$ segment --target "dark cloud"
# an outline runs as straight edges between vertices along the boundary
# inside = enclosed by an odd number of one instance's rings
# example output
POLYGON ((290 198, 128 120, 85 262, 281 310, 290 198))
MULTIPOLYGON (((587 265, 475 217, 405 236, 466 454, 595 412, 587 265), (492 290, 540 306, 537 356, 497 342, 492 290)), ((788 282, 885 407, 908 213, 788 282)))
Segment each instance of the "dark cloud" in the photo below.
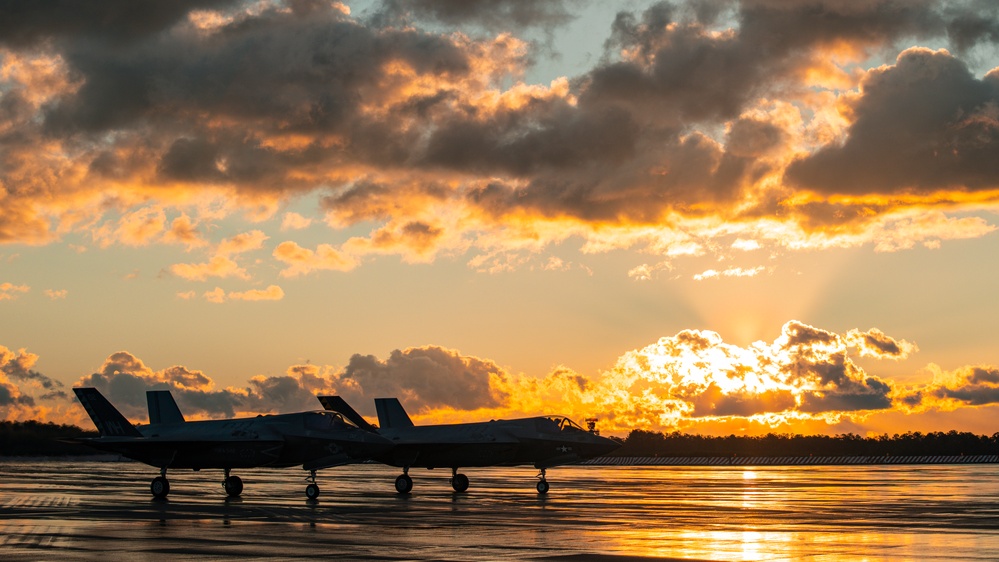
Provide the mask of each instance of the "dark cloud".
POLYGON ((773 124, 753 119, 739 119, 733 123, 728 133, 725 145, 728 154, 739 157, 754 158, 764 156, 782 146, 787 141, 787 133, 773 124))
POLYGON ((212 389, 213 381, 202 372, 188 369, 182 366, 173 366, 161 371, 154 371, 129 352, 122 351, 112 354, 107 358, 99 371, 81 378, 75 386, 95 386, 127 417, 134 420, 146 420, 148 416, 145 392, 149 390, 170 390, 185 416, 234 417, 246 396, 229 390, 219 391, 212 389))
POLYGON ((629 50, 633 59, 607 63, 591 72, 583 100, 609 100, 655 108, 660 115, 683 121, 734 118, 749 101, 768 91, 777 91, 788 86, 786 80, 810 63, 814 48, 832 46, 840 42, 883 47, 904 36, 937 36, 943 33, 944 25, 933 0, 898 2, 887 0, 847 3, 836 0, 812 0, 797 2, 748 0, 741 2, 705 2, 694 5, 696 18, 684 17, 687 12, 668 2, 661 2, 649 8, 638 18, 627 12, 619 13, 606 46, 609 51, 629 50), (723 8, 735 4, 735 33, 720 34, 711 33, 710 25, 723 8))
POLYGON ((894 66, 872 71, 864 81, 862 95, 851 105, 855 119, 842 146, 828 146, 788 167, 785 177, 793 184, 827 193, 861 193, 928 192, 944 188, 991 189, 999 185, 999 159, 994 157, 999 149, 999 73, 991 73, 981 80, 974 78, 964 63, 945 52, 914 48, 902 53, 894 66))
POLYGON ((850 357, 848 351, 857 339, 868 345, 867 335, 879 345, 880 354, 870 354, 876 357, 904 354, 913 346, 903 341, 899 344, 875 328, 864 334, 854 329, 843 336, 796 321, 790 321, 782 328, 782 337, 777 340, 782 352, 778 357, 786 353, 787 362, 781 366, 792 378, 796 385, 803 384, 807 390, 801 394, 800 411, 811 413, 886 409, 891 407, 893 388, 890 384, 874 376, 867 375, 850 357), (883 350, 891 345, 896 344, 896 354, 883 350))
POLYGON ((5 349, 0 346, 0 371, 12 379, 19 381, 32 381, 48 391, 57 391, 64 386, 61 382, 51 378, 39 372, 29 368, 36 358, 22 352, 15 356, 7 357, 8 361, 4 361, 3 353, 5 349))
POLYGON ((0 381, 0 408, 5 409, 12 406, 34 406, 34 400, 31 396, 20 393, 16 386, 0 381))
POLYGON ((970 406, 978 406, 999 403, 999 386, 995 385, 970 385, 957 388, 949 388, 943 387, 936 390, 934 394, 937 398, 955 400, 970 406))
POLYGON ((68 395, 61 382, 32 369, 32 367, 39 357, 20 348, 16 353, 0 344, 0 395, 0 405, 12 405, 31 406, 35 404, 33 394, 41 393, 40 399, 54 398, 59 399, 67 399, 68 395), (28 390, 23 386, 19 387, 13 384, 8 384, 8 380, 21 383, 27 383, 28 390))
POLYGON ((173 0, 166 2, 154 0, 0 0, 0 45, 5 44, 15 47, 26 47, 46 39, 61 41, 69 38, 118 42, 140 40, 168 28, 186 17, 192 9, 215 9, 234 4, 241 0, 173 0))
POLYGON ((467 57, 448 39, 412 30, 389 30, 376 32, 355 23, 335 9, 318 7, 310 11, 268 10, 254 17, 242 16, 209 34, 181 27, 123 50, 85 41, 65 46, 66 61, 84 82, 80 89, 47 108, 46 125, 51 132, 79 130, 97 132, 113 128, 133 128, 151 120, 174 129, 187 126, 186 137, 202 124, 202 116, 227 117, 249 127, 265 126, 268 130, 327 132, 340 131, 354 115, 361 102, 377 101, 376 83, 387 61, 401 60, 420 73, 467 73, 467 57))
POLYGON ((810 326, 798 321, 790 321, 783 326, 782 331, 783 338, 786 338, 787 344, 792 347, 798 347, 806 350, 817 344, 822 344, 826 345, 833 344, 839 340, 838 334, 810 326))
POLYGON ((903 359, 913 352, 917 350, 916 346, 904 340, 897 340, 888 336, 878 329, 872 329, 862 333, 858 330, 851 330, 846 337, 851 343, 859 348, 862 355, 880 358, 903 359))
POLYGON ((841 380, 837 389, 829 391, 811 391, 803 394, 800 411, 808 413, 839 412, 850 412, 868 410, 882 410, 891 408, 892 400, 890 396, 892 389, 890 385, 874 377, 869 377, 863 380, 849 379, 845 382, 841 380))
POLYGON ((385 220, 395 216, 404 216, 410 214, 409 205, 421 206, 428 204, 436 204, 444 201, 450 196, 450 190, 446 187, 433 182, 403 183, 392 185, 382 182, 373 182, 365 178, 361 178, 324 197, 320 201, 321 208, 337 221, 348 225, 367 220, 385 220))
POLYGON ((406 407, 413 411, 443 407, 467 410, 499 406, 504 398, 493 390, 490 384, 491 377, 504 377, 506 371, 491 361, 461 355, 455 351, 439 347, 430 346, 393 351, 385 362, 370 355, 353 355, 343 373, 337 376, 337 385, 347 390, 344 394, 356 400, 362 413, 371 414, 371 399, 379 397, 398 397, 406 407))
POLYGON ((572 170, 535 175, 528 185, 505 184, 495 181, 468 193, 469 200, 490 214, 499 216, 526 209, 548 217, 572 216, 589 221, 625 222, 662 225, 670 210, 697 215, 696 205, 712 202, 715 206, 702 205, 703 212, 717 213, 732 202, 740 191, 749 160, 725 153, 722 147, 701 133, 693 133, 684 137, 664 138, 654 151, 642 149, 632 162, 612 168, 582 159, 572 170))
POLYGON ((999 386, 999 368, 991 367, 972 367, 967 378, 968 381, 973 384, 993 384, 999 386))
MULTIPOLYGON (((441 200, 472 208, 458 229, 508 224, 508 218, 569 218, 598 225, 640 223, 668 228, 673 221, 715 215, 734 221, 783 213, 782 201, 802 201, 776 177, 805 127, 768 119, 764 104, 780 105, 809 122, 810 73, 818 69, 853 73, 853 65, 921 40, 950 41, 961 50, 996 38, 996 8, 982 1, 703 0, 660 2, 639 13, 621 12, 609 26, 604 57, 590 71, 543 86, 518 83, 539 48, 517 35, 568 23, 580 6, 570 2, 388 0, 376 6, 370 20, 348 15, 338 3, 308 0, 251 4, 209 0, 168 2, 39 0, 34 2, 1 1, 0 39, 18 59, 0 98, 0 181, 9 193, 0 212, 0 241, 45 241, 65 211, 38 203, 71 199, 130 201, 138 196, 99 193, 102 189, 140 190, 142 199, 157 191, 226 188, 258 204, 297 192, 349 185, 324 199, 324 209, 336 226, 391 219, 413 210, 424 211, 406 224, 374 226, 367 249, 434 255, 434 247, 458 239, 429 217, 441 200), (449 32, 458 24, 498 32, 490 37, 449 32), (46 62, 28 73, 32 56, 46 62), (59 151, 73 158, 40 156, 59 151)), ((961 61, 946 54, 909 50, 894 67, 871 72, 852 108, 850 133, 792 164, 784 177, 792 186, 825 193, 871 193, 992 188, 999 177, 996 161, 999 74, 975 79, 961 61)), ((779 218, 808 226, 869 221, 897 207, 840 208, 820 201, 806 203, 779 218)), ((73 215, 74 224, 97 223, 73 215)))
POLYGON ((493 0, 486 2, 471 2, 463 0, 383 0, 372 20, 378 25, 400 25, 412 19, 433 21, 450 26, 469 24, 480 26, 489 30, 504 31, 534 27, 539 27, 549 29, 566 24, 575 18, 574 12, 584 7, 580 0, 569 1, 565 0, 526 1, 520 0, 493 0))
MULTIPOLYGON (((712 203, 712 212, 723 212, 742 198, 744 187, 771 169, 758 159, 785 147, 789 137, 780 127, 759 119, 738 118, 739 114, 762 96, 794 89, 800 74, 813 65, 827 62, 819 50, 846 43, 882 49, 905 37, 942 37, 947 19, 966 12, 955 9, 943 16, 936 1, 848 3, 816 0, 805 2, 703 2, 691 4, 657 3, 638 16, 625 12, 618 14, 607 42, 607 61, 576 81, 580 102, 569 110, 568 115, 519 138, 514 132, 530 122, 511 117, 503 122, 508 128, 462 119, 434 132, 427 153, 431 164, 478 173, 502 171, 529 179, 527 186, 494 181, 471 192, 471 201, 495 215, 526 209, 551 217, 567 215, 593 221, 622 220, 657 223, 670 211, 689 213, 704 203, 712 203), (734 119, 723 146, 700 132, 691 133, 691 124, 708 125, 734 119), (711 26, 724 16, 736 23, 731 33, 715 33, 711 26), (575 139, 577 147, 565 151, 562 139, 575 139), (577 123, 591 124, 593 136, 578 127, 577 123), (620 116, 602 121, 592 117, 600 114, 620 116)), ((515 113, 519 118, 549 107, 541 104, 515 113)))
POLYGON ((933 383, 904 389, 899 392, 897 399, 901 404, 914 411, 939 410, 947 411, 964 406, 982 406, 999 404, 999 367, 991 366, 965 366, 951 373, 941 373, 936 375, 933 383))
POLYGON ((273 376, 271 377, 255 377, 249 381, 245 396, 241 401, 244 410, 263 412, 293 412, 319 409, 316 394, 303 386, 301 377, 291 376, 273 376))
POLYGON ((345 369, 339 371, 307 365, 293 366, 286 375, 251 377, 244 388, 215 389, 213 380, 202 372, 177 365, 156 372, 129 352, 118 352, 109 356, 99 371, 81 378, 75 386, 92 386, 97 388, 130 419, 145 420, 147 415, 146 390, 170 390, 186 417, 230 418, 241 415, 317 410, 316 394, 341 394, 363 414, 373 414, 373 399, 379 397, 398 397, 411 412, 442 407, 463 410, 500 406, 507 397, 505 391, 494 388, 491 381, 504 382, 507 373, 493 362, 462 355, 455 351, 435 346, 393 351, 384 362, 373 356, 354 355, 345 369))
POLYGON ((460 117, 441 123, 428 142, 422 161, 426 165, 482 173, 503 172, 515 176, 524 176, 543 170, 561 170, 575 167, 585 163, 603 162, 612 165, 632 156, 640 127, 628 112, 613 107, 596 109, 591 112, 580 112, 562 102, 538 100, 537 104, 529 104, 525 108, 497 114, 493 119, 483 122, 460 117))
POLYGON ((945 13, 954 12, 947 25, 947 33, 951 42, 960 53, 969 50, 979 43, 999 43, 999 5, 991 0, 974 0, 956 8, 945 8, 945 13))

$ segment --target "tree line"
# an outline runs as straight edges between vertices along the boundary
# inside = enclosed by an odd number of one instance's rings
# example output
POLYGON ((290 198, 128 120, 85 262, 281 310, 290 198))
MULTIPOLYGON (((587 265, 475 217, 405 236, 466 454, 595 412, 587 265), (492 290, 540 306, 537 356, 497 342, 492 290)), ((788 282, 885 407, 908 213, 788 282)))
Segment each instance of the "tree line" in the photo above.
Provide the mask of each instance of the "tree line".
POLYGON ((63 425, 33 421, 0 421, 0 456, 48 456, 91 455, 97 453, 95 449, 82 445, 63 442, 59 440, 81 437, 98 437, 97 431, 88 431, 74 425, 63 425))
POLYGON ((668 433, 634 430, 622 442, 622 447, 611 454, 615 456, 707 457, 740 457, 877 456, 970 455, 999 455, 999 432, 989 436, 957 431, 923 433, 919 432, 865 437, 850 433, 832 436, 822 435, 770 434, 759 436, 739 436, 733 435, 716 437, 676 432, 668 433))
MULTIPOLYGON (((619 439, 623 446, 610 454, 615 456, 706 457, 736 457, 880 456, 967 455, 999 455, 999 432, 989 436, 957 431, 924 433, 916 432, 865 437, 850 433, 832 436, 822 435, 770 434, 759 436, 709 436, 677 432, 667 433, 633 429, 625 439, 619 439)), ((33 421, 0 421, 0 456, 63 456, 96 454, 96 450, 86 446, 61 441, 79 437, 96 437, 98 432, 85 430, 73 425, 63 425, 33 421)))

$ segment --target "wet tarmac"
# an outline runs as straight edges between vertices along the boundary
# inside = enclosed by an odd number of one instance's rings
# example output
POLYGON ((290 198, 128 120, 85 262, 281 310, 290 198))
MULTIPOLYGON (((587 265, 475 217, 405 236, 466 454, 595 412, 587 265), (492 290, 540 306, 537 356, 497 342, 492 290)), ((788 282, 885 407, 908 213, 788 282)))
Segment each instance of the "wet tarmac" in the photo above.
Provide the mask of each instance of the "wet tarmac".
POLYGON ((0 560, 342 559, 347 560, 634 560, 647 558, 709 560, 995 560, 999 553, 999 465, 720 467, 564 467, 548 471, 551 492, 544 498, 536 494, 533 468, 467 469, 472 484, 466 493, 454 493, 448 484, 449 470, 412 470, 415 484, 411 496, 398 496, 392 484, 399 470, 377 465, 354 465, 320 472, 322 494, 317 502, 304 499, 305 473, 298 469, 238 471, 246 486, 241 499, 227 499, 220 485, 221 470, 170 473, 171 493, 168 500, 152 500, 147 486, 158 471, 133 462, 39 462, 0 460, 0 560))

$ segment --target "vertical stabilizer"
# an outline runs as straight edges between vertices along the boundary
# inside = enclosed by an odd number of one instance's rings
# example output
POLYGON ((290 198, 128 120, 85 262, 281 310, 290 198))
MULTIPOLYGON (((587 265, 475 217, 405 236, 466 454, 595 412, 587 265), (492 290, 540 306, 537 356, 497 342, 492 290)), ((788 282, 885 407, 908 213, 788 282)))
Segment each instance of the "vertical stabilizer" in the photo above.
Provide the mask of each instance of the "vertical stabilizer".
POLYGON ((379 425, 382 429, 389 428, 414 427, 414 425, 397 398, 376 398, 375 403, 378 417, 379 425))
POLYGON ((108 436, 119 436, 142 437, 141 433, 95 388, 86 387, 84 388, 74 388, 73 390, 91 418, 98 430, 101 437, 108 436))
POLYGON ((149 424, 172 423, 183 423, 185 420, 169 390, 153 390, 146 392, 149 417, 149 424))
POLYGON ((369 423, 359 414, 340 396, 327 396, 317 396, 324 409, 338 413, 348 420, 356 425, 360 428, 367 431, 375 432, 376 428, 369 423))

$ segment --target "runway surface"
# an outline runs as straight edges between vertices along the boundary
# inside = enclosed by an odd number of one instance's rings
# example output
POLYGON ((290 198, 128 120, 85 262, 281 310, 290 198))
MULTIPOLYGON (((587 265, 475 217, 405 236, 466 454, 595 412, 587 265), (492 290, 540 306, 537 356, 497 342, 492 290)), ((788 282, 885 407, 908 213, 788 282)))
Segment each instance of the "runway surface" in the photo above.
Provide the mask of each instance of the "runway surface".
POLYGON ((999 464, 853 467, 566 467, 549 470, 550 494, 537 496, 533 468, 467 469, 472 484, 466 493, 453 493, 448 483, 450 470, 412 470, 415 486, 410 496, 398 496, 392 487, 398 469, 376 465, 358 465, 319 472, 322 495, 315 503, 304 499, 305 473, 299 469, 237 471, 246 485, 241 499, 227 500, 220 485, 221 470, 170 472, 171 492, 168 500, 153 500, 147 486, 158 470, 133 462, 37 462, 0 460, 0 560, 342 559, 349 560, 633 560, 645 558, 723 560, 995 560, 999 553, 999 464))

